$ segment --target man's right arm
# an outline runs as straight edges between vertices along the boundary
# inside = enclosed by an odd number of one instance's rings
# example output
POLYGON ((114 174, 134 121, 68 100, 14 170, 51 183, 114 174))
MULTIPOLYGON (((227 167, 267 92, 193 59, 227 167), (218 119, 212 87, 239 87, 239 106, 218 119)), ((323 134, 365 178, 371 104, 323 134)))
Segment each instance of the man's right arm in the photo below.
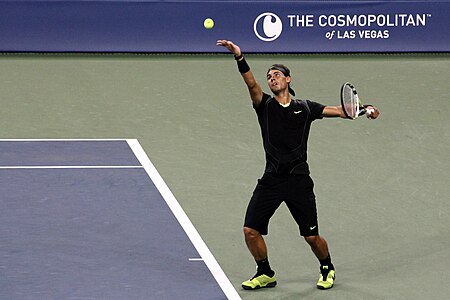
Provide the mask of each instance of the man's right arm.
POLYGON ((259 84, 256 80, 246 61, 242 54, 239 46, 230 41, 226 40, 218 40, 217 43, 218 46, 222 46, 228 49, 232 53, 233 53, 237 62, 239 70, 244 81, 247 86, 249 91, 250 97, 255 107, 258 107, 262 100, 263 92, 259 84))

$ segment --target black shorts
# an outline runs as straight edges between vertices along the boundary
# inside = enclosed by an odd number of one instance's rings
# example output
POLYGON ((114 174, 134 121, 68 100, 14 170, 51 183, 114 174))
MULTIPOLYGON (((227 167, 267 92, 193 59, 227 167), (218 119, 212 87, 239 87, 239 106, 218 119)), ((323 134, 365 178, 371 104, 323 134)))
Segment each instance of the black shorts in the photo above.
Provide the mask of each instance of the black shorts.
POLYGON ((317 211, 315 197, 313 190, 314 185, 313 181, 309 175, 287 174, 265 173, 261 179, 259 179, 247 208, 245 219, 244 226, 256 230, 263 235, 268 235, 268 225, 270 219, 281 204, 284 201, 294 219, 298 224, 301 236, 313 236, 319 234, 317 216, 317 211))

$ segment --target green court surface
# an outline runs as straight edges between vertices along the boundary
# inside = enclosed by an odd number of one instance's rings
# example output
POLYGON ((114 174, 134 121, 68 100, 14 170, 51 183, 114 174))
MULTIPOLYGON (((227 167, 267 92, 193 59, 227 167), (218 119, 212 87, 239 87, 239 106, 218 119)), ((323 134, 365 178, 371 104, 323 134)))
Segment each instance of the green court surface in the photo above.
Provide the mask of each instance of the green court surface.
POLYGON ((318 263, 306 243, 299 237, 297 228, 286 207, 282 205, 271 221, 267 240, 270 261, 277 274, 279 285, 275 288, 251 292, 241 290, 240 283, 255 273, 255 265, 243 241, 242 224, 247 203, 265 164, 259 128, 247 92, 231 55, 22 55, 0 55, 1 109, 1 139, 34 138, 137 138, 243 299, 447 299, 450 292, 447 278, 450 267, 450 206, 449 202, 450 140, 450 55, 247 55, 247 60, 266 93, 270 91, 265 82, 266 69, 273 63, 283 63, 290 66, 296 96, 331 105, 338 105, 340 84, 350 80, 357 88, 363 101, 379 106, 381 117, 373 122, 363 118, 356 120, 327 119, 314 122, 311 130, 308 154, 318 205, 321 234, 328 240, 337 275, 335 288, 328 291, 317 291, 318 263))

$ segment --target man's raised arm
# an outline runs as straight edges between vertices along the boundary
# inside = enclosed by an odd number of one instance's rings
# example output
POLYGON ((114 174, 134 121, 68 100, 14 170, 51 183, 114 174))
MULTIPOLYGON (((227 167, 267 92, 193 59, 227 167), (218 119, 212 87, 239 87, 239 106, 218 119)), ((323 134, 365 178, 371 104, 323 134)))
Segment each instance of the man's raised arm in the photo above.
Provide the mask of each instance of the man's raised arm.
POLYGON ((240 47, 235 44, 231 41, 225 40, 218 40, 216 45, 225 47, 232 53, 233 53, 235 58, 237 62, 238 69, 242 76, 246 85, 247 85, 250 95, 250 97, 255 106, 259 106, 262 100, 263 93, 260 85, 256 80, 249 67, 241 51, 240 47))

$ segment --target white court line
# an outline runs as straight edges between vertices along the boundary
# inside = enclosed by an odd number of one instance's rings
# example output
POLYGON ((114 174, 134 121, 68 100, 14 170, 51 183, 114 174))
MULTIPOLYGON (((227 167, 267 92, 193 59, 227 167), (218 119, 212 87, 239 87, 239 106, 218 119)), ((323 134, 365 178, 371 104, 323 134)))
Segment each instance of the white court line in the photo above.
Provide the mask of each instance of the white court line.
POLYGON ((225 274, 216 260, 199 234, 192 223, 159 173, 150 160, 137 139, 127 139, 128 144, 153 182, 182 227, 205 263, 229 300, 237 300, 241 298, 225 274))
POLYGON ((188 261, 196 262, 197 261, 202 261, 203 262, 204 261, 203 258, 189 258, 188 261))

